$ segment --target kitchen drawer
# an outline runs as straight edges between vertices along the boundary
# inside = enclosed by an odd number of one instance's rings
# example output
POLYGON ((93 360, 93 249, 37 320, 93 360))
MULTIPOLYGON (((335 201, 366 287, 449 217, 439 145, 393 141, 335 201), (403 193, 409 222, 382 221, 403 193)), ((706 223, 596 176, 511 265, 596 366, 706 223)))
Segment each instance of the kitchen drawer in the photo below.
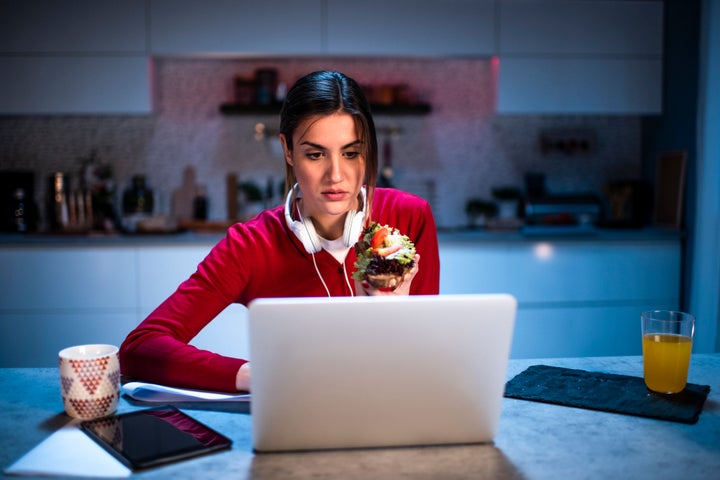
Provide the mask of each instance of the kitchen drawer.
POLYGON ((143 317, 147 315, 176 290, 179 285, 196 271, 198 265, 209 252, 212 246, 174 246, 170 248, 164 246, 156 247, 146 246, 138 248, 138 293, 140 311, 143 317))
POLYGON ((0 276, 3 287, 0 291, 0 313, 23 311, 46 313, 57 313, 69 309, 111 311, 129 309, 135 312, 136 304, 136 254, 132 248, 97 248, 5 248, 0 251, 0 276))
POLYGON ((641 355, 640 313, 645 310, 659 308, 677 309, 679 304, 671 302, 646 303, 638 302, 631 305, 601 305, 577 307, 531 308, 520 307, 517 314, 510 358, 537 358, 641 355))
POLYGON ((680 289, 680 242, 549 241, 545 242, 520 241, 504 243, 471 242, 442 244, 440 248, 441 272, 441 293, 510 293, 516 296, 521 306, 577 305, 581 304, 596 305, 604 303, 631 302, 678 301, 680 289))
POLYGON ((44 312, 0 314, 0 368, 13 367, 58 367, 58 352, 65 347, 79 344, 104 343, 119 346, 137 322, 137 316, 134 309, 111 312, 98 310, 93 312, 81 311, 65 313, 52 313, 44 312))

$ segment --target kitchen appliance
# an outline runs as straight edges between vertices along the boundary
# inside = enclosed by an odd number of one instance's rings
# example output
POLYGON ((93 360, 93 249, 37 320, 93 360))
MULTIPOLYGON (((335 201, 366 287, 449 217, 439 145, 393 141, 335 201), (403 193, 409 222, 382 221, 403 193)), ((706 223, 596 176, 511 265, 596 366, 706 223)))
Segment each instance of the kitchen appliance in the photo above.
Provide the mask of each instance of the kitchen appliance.
POLYGON ((557 226, 577 226, 584 227, 593 226, 598 222, 601 212, 601 203, 595 194, 557 194, 526 199, 524 206, 526 225, 557 226))

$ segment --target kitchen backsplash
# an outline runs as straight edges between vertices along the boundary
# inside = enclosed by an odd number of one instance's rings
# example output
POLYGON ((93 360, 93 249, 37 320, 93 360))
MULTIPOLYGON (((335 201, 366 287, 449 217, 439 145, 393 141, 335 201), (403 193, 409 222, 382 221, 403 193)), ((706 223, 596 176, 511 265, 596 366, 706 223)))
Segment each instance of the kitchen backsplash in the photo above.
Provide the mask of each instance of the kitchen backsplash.
POLYGON ((258 67, 277 68, 280 82, 290 85, 301 75, 317 69, 337 69, 355 78, 361 85, 407 84, 417 99, 433 106, 430 115, 376 115, 376 125, 382 133, 386 127, 400 130, 393 138, 379 132, 381 160, 383 142, 391 138, 395 186, 424 196, 432 203, 438 227, 462 227, 468 223, 463 209, 469 197, 490 199, 493 186, 522 186, 526 172, 544 172, 549 193, 599 192, 607 181, 639 178, 641 171, 641 129, 639 117, 583 115, 498 115, 493 113, 496 94, 496 64, 492 59, 448 58, 246 58, 240 59, 161 57, 152 61, 154 115, 143 116, 0 116, 0 169, 27 169, 36 172, 37 203, 43 205, 46 179, 54 171, 78 173, 82 159, 95 152, 99 161, 110 165, 117 184, 117 205, 133 174, 144 174, 157 196, 156 213, 170 214, 172 193, 182 184, 185 166, 194 166, 198 183, 207 186, 210 220, 226 219, 226 174, 236 173, 240 181, 253 179, 264 186, 270 178, 280 183, 285 172, 278 142, 273 138, 255 139, 255 125, 261 121, 270 129, 277 128, 278 115, 222 115, 218 106, 234 98, 233 78, 237 75, 251 76, 258 67), (547 134, 559 139, 577 136, 590 141, 589 149, 569 154, 559 149, 544 150, 541 136, 547 134))

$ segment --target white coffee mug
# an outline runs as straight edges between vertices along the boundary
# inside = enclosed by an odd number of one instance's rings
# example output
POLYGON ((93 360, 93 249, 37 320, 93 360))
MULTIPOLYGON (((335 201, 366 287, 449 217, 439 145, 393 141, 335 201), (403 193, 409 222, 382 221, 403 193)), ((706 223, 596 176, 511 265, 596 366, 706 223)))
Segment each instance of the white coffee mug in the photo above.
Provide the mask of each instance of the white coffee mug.
POLYGON ((120 373, 118 347, 111 345, 92 344, 69 347, 59 351, 59 365, 61 393, 64 406, 66 413, 75 418, 86 420, 108 416, 116 412, 120 394, 120 373))

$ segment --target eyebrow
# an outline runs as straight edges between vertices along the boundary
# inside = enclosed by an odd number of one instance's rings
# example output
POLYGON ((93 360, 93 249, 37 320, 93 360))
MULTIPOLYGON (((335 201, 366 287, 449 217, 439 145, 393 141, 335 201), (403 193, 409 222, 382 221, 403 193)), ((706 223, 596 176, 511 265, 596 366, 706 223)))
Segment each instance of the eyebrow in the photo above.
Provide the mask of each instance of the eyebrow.
MULTIPOLYGON (((327 150, 327 147, 312 142, 306 141, 304 141, 300 143, 300 145, 304 145, 312 147, 321 150, 327 150)), ((345 149, 364 144, 361 140, 356 140, 352 142, 351 142, 346 145, 342 146, 341 149, 345 149)))

